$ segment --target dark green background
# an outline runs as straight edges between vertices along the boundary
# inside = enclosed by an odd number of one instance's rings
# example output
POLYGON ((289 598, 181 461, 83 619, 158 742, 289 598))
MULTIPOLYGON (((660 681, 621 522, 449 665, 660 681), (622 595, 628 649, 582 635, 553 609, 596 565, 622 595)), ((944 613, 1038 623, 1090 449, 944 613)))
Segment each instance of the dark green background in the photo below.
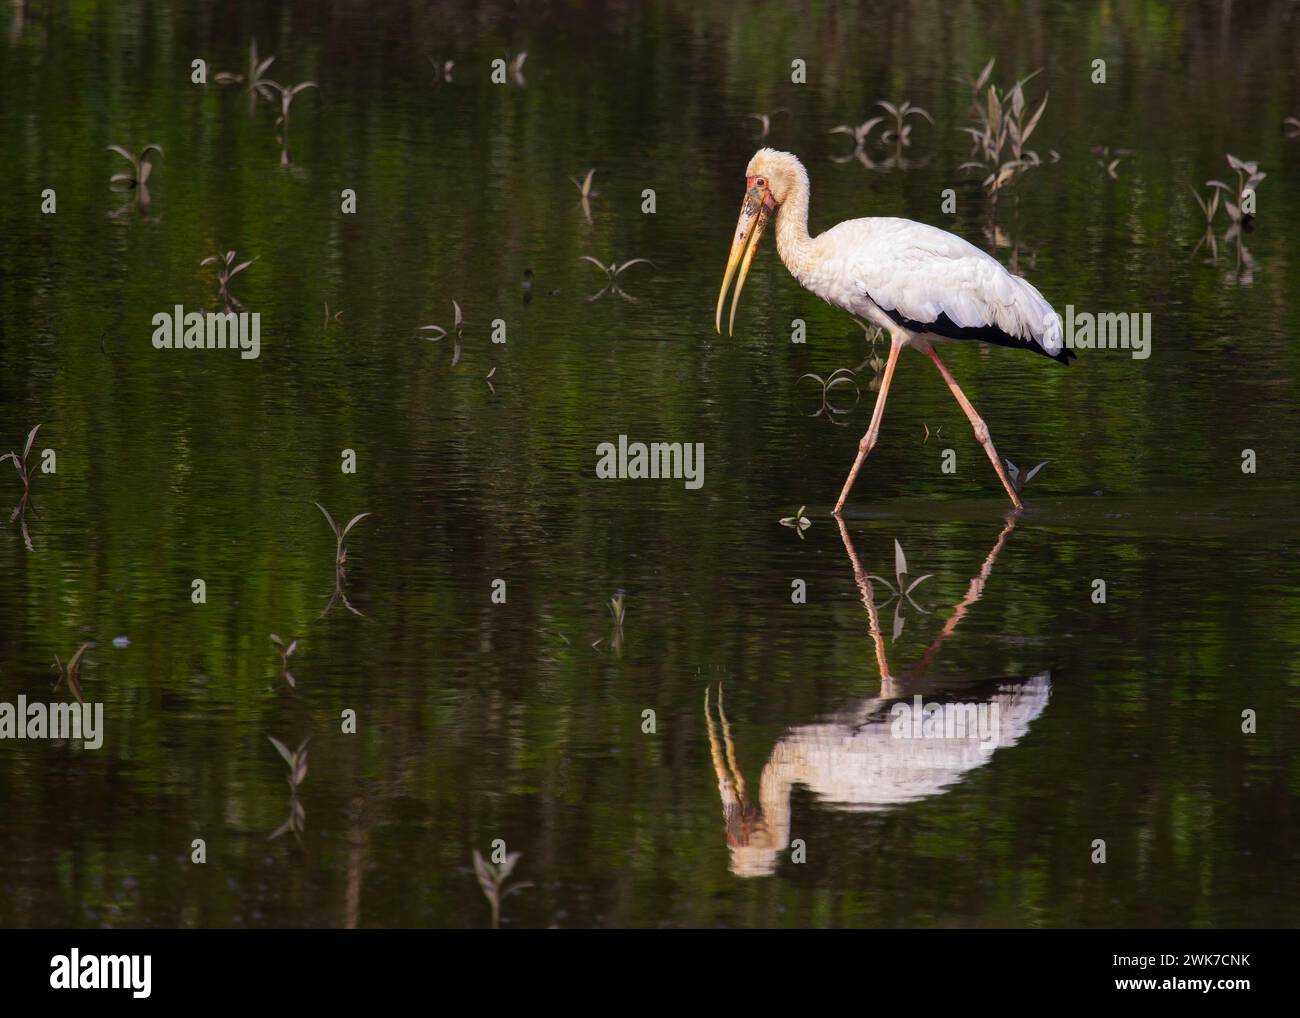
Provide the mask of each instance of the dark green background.
MULTIPOLYGON (((0 923, 19 926, 484 925, 489 917, 469 860, 497 837, 523 853, 504 926, 1295 925, 1300 894, 1300 564, 1296 540, 1300 354, 1300 141, 1285 138, 1282 118, 1300 115, 1300 16, 1289 2, 734 4, 102 3, 7 6, 0 55, 0 449, 17 448, 35 422, 59 472, 34 480, 30 554, 15 527, 0 534, 0 700, 49 696, 52 659, 93 638, 81 679, 107 715, 105 747, 0 742, 0 923), (782 735, 878 691, 874 649, 851 567, 829 511, 871 412, 867 388, 843 429, 828 424, 803 373, 858 366, 869 354, 859 327, 797 286, 765 244, 730 339, 713 334, 713 306, 757 130, 744 114, 781 106, 770 143, 799 153, 811 172, 813 231, 858 215, 901 215, 946 227, 1018 265, 1059 309, 1152 313, 1154 354, 1086 353, 1070 368, 1008 349, 954 348, 946 357, 1007 457, 1025 466, 1047 459, 983 592, 930 669, 941 684, 1052 672, 1052 701, 1025 738, 942 795, 882 814, 833 811, 797 790, 793 818, 809 858, 756 881, 733 876, 701 707, 706 684, 723 681, 740 763, 752 786, 782 735), (993 54, 1000 87, 1042 66, 1028 92, 1051 97, 1031 145, 1061 160, 1026 174, 992 211, 966 161, 971 75, 993 54), (262 320, 261 359, 151 348, 155 312, 212 305, 217 287, 203 257, 232 248, 258 260, 231 288, 262 320), (1208 263, 1190 185, 1230 177, 1228 151, 1266 171, 1253 231, 1208 263), (705 443, 705 486, 595 479, 595 446, 618 437, 705 443), (920 103, 937 123, 915 122, 908 173, 831 162, 846 146, 829 128, 866 119, 880 98, 920 103), (210 82, 216 70, 243 71, 254 35, 278 82, 319 81, 293 103, 290 167, 281 168, 272 107, 210 82), (286 817, 285 769, 266 737, 293 742, 312 735, 304 841, 266 838, 286 817), (368 618, 322 610, 331 589, 332 538, 312 499, 342 518, 371 510, 351 539, 349 595, 368 618), (127 166, 104 146, 162 144, 143 214, 107 181, 127 166), (587 300, 603 279, 581 256, 654 259, 621 279, 638 301, 587 300), (417 325, 449 325, 453 298, 465 311, 464 355, 415 337, 417 325), (279 682, 269 633, 301 637, 292 691, 279 682), (490 60, 524 51, 526 85, 490 83, 490 60), (627 589, 623 646, 613 648, 606 600, 627 589), (595 166, 591 225, 568 178, 595 166), (776 521, 805 502, 814 521, 803 542, 776 521), (1111 180, 1089 150, 1132 147, 1111 180), (343 709, 359 712, 359 735, 337 734, 343 709), (455 59, 452 83, 438 82, 432 59, 455 59), (192 59, 208 60, 209 85, 190 83, 192 59), (807 345, 788 341, 793 317, 808 321, 807 345), (808 581, 808 604, 790 604, 792 578, 808 581), (207 865, 189 863, 191 839, 207 840, 207 865), (39 214, 42 189, 57 190, 58 214, 39 214), (190 604, 192 578, 207 580, 208 604, 190 604), (536 298, 520 300, 523 269, 535 270, 536 298), (509 581, 507 605, 489 603, 495 577, 509 581), (789 83, 793 58, 807 60, 807 85, 789 83), (342 449, 357 450, 358 474, 340 473, 342 449), (359 212, 340 215, 339 191, 351 187, 359 212), (1108 864, 1089 862, 1094 838, 1107 840, 1108 864), (957 215, 939 213, 946 187, 957 189, 957 215), (1240 733, 1242 710, 1258 712, 1258 734, 1240 733), (507 321, 508 343, 489 343, 494 318, 507 321), (1095 577, 1107 580, 1108 604, 1090 603, 1095 577), (657 215, 639 211, 645 187, 657 190, 657 215), (1090 82, 1092 59, 1107 60, 1107 84, 1090 82)), ((881 437, 850 501, 849 533, 867 571, 892 576, 895 537, 927 581, 890 656, 900 672, 933 640, 1000 533, 1006 500, 958 408, 924 358, 903 355, 881 437), (957 451, 957 476, 939 472, 943 448, 957 451)), ((4 464, 0 498, 22 489, 4 464)))

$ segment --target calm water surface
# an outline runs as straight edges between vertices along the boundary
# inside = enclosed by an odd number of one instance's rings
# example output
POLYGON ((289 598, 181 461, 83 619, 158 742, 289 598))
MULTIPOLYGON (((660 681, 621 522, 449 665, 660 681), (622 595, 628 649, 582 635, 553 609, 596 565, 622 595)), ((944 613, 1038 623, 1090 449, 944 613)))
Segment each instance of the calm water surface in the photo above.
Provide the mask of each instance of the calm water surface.
MULTIPOLYGON (((18 448, 35 422, 58 470, 33 480, 27 549, 17 522, 0 535, 0 701, 50 697, 51 663, 90 639, 81 685, 105 709, 105 744, 0 741, 0 922, 13 926, 485 926, 490 918, 470 861, 499 837, 521 855, 503 926, 1295 926, 1300 898, 1300 409, 1300 146, 1280 126, 1300 109, 1300 24, 1290 3, 758 5, 751 17, 729 4, 273 5, 71 3, 18 7, 0 44, 0 448, 18 448), (744 115, 779 108, 769 141, 808 163, 814 231, 857 215, 903 215, 951 229, 1028 274, 1058 309, 1152 313, 1152 356, 1087 351, 1069 368, 1010 349, 954 348, 946 357, 1008 459, 1042 468, 1015 522, 960 410, 925 359, 906 353, 843 530, 827 515, 871 414, 871 348, 857 324, 796 286, 767 243, 748 282, 733 339, 712 332, 713 306, 758 124, 744 115), (1044 158, 992 207, 966 162, 971 75, 992 55, 1000 88, 1040 67, 1029 100, 1051 95, 1032 143, 1044 158), (230 288, 261 320, 261 357, 152 349, 153 314, 217 304, 211 253, 258 259, 230 288), (892 703, 996 704, 1015 744, 910 769, 887 733, 892 703), (596 445, 619 438, 704 443, 705 483, 597 480, 596 445), (1233 179, 1228 152, 1266 171, 1253 230, 1233 238, 1220 210, 1212 262, 1188 183, 1233 179), (835 161, 853 146, 829 128, 874 116, 877 99, 920 103, 903 169, 835 161), (318 81, 293 101, 285 167, 272 106, 211 80, 217 71, 245 72, 253 36, 278 82, 318 81), (289 817, 289 784, 269 737, 310 744, 302 836, 269 837, 289 817), (143 210, 107 182, 128 165, 104 146, 162 144, 143 210), (335 541, 313 500, 343 520, 370 511, 349 537, 345 606, 330 602, 335 541), (841 387, 835 425, 806 374, 860 367, 861 401, 841 387), (452 326, 452 300, 464 310, 463 350, 419 339, 419 325, 452 326), (890 598, 897 540, 919 585, 901 609, 890 598), (652 260, 621 275, 625 301, 583 257, 652 260), (523 81, 492 84, 490 61, 523 52, 523 81), (288 686, 268 635, 300 638, 288 686), (572 182, 596 167, 589 219, 572 182), (813 522, 803 536, 777 522, 803 505, 813 522), (1130 149, 1110 177, 1091 148, 1130 149), (190 61, 202 57, 212 84, 191 84, 190 61), (1094 57, 1108 60, 1108 84, 1088 80, 1094 57), (57 190, 57 214, 39 214, 43 189, 57 190), (790 84, 792 59, 807 60, 807 84, 790 84), (341 189, 356 190, 357 214, 340 214, 341 189), (621 632, 606 602, 626 591, 621 632), (791 319, 807 322, 807 343, 790 343, 791 319)), ((23 485, 4 467, 0 496, 17 501, 23 485)))

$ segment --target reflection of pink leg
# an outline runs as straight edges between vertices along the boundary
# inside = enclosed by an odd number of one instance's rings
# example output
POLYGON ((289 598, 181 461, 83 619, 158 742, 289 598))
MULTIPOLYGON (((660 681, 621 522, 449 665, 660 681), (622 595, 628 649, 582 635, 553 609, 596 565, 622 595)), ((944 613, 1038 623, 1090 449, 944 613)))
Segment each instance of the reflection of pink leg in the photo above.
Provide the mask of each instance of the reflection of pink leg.
POLYGON ((1021 501, 1005 472, 1000 459, 991 441, 986 424, 966 397, 953 377, 932 347, 927 347, 925 351, 939 370, 950 390, 970 421, 977 439, 984 448, 1012 502, 1017 510, 1023 509, 1021 501))
POLYGON ((885 368, 881 385, 869 427, 859 444, 859 451, 833 511, 838 516, 847 498, 859 471, 867 455, 876 444, 887 396, 898 357, 903 345, 897 341, 893 341, 885 368))
POLYGON ((918 676, 926 673, 942 643, 948 638, 967 613, 970 606, 979 600, 997 557, 1016 523, 1016 514, 1013 512, 1008 515, 1003 529, 977 575, 971 579, 966 595, 955 607, 954 612, 923 656, 915 671, 918 676))
POLYGON ((868 612, 869 628, 874 642, 878 666, 881 676, 881 696, 888 699, 897 696, 894 680, 891 674, 879 621, 878 609, 875 604, 873 587, 859 560, 843 519, 837 516, 841 537, 853 569, 855 581, 859 588, 862 600, 868 612))

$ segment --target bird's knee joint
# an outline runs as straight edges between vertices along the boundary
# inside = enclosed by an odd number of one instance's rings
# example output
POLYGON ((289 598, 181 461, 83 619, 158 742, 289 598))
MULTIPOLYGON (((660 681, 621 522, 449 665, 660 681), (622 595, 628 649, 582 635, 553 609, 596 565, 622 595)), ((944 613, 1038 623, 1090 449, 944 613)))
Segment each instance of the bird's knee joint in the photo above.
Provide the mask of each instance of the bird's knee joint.
POLYGON ((981 444, 987 444, 990 440, 990 435, 989 430, 985 422, 981 419, 977 418, 973 423, 974 432, 977 439, 981 444))
POLYGON ((869 453, 876 443, 875 437, 870 434, 865 434, 859 442, 859 450, 860 454, 865 455, 869 453))

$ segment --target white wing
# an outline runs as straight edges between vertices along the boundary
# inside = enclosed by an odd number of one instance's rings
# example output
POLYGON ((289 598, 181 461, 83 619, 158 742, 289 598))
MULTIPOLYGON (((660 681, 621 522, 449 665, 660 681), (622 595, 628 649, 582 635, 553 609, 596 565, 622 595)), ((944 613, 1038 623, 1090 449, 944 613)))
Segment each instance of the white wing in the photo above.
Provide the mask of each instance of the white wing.
POLYGON ((843 222, 815 239, 822 261, 803 284, 828 301, 860 314, 870 314, 870 304, 880 309, 890 320, 916 334, 927 333, 951 339, 971 339, 1036 350, 1065 362, 1075 354, 1063 348, 1061 322, 1048 301, 1030 282, 1007 271, 997 260, 956 235, 928 225, 897 218, 867 218, 843 222))

